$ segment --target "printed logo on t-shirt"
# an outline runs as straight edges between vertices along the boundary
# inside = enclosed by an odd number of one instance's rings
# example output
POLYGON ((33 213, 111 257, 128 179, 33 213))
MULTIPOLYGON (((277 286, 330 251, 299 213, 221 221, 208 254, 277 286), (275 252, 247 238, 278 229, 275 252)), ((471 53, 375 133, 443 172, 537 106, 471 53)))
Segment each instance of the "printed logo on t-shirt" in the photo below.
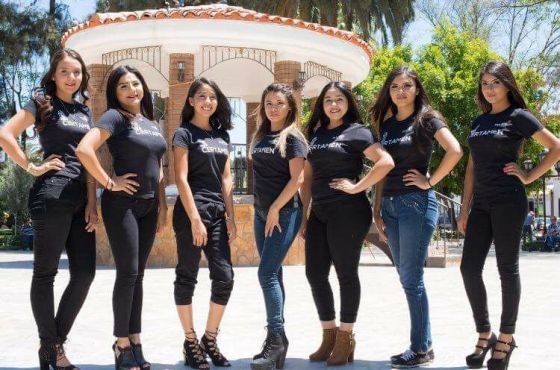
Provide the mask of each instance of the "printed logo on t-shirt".
POLYGON ((204 153, 215 153, 228 155, 228 149, 214 146, 210 146, 202 139, 196 140, 198 144, 199 143, 201 151, 204 153))
POLYGON ((61 115, 59 119, 60 124, 66 127, 72 127, 87 131, 91 128, 90 127, 88 123, 86 123, 88 118, 86 115, 79 113, 81 114, 76 114, 75 117, 80 119, 81 120, 74 119, 74 117, 70 116, 61 115), (81 121, 82 118, 85 121, 81 121))
POLYGON ((505 132, 509 131, 508 127, 512 126, 511 120, 506 122, 496 123, 493 126, 496 128, 485 130, 480 130, 480 125, 477 126, 472 130, 470 132, 469 138, 481 137, 486 136, 503 137, 507 136, 505 132))
POLYGON ((342 143, 337 142, 333 142, 324 144, 316 144, 317 138, 318 137, 314 137, 311 141, 309 145, 309 151, 310 153, 314 151, 315 150, 332 149, 337 148, 342 148, 342 143))
POLYGON ((396 138, 388 138, 388 132, 384 132, 383 136, 382 137, 381 142, 383 146, 388 146, 397 144, 406 143, 412 142, 412 135, 414 130, 415 129, 411 126, 406 129, 402 131, 403 136, 396 138))
POLYGON ((252 152, 253 156, 255 154, 274 154, 275 152, 275 147, 255 147, 252 152))
POLYGON ((147 135, 159 137, 163 137, 159 131, 159 130, 150 129, 144 128, 140 126, 138 121, 132 121, 131 123, 131 127, 137 135, 147 135))

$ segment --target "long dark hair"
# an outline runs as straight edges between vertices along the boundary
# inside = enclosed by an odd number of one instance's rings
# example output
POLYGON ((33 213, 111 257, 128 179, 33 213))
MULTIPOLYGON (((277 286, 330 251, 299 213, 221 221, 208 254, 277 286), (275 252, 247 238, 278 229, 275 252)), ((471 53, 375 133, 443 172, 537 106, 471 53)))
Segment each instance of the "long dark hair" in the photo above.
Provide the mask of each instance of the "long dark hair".
POLYGON ((363 124, 360 115, 357 103, 352 92, 347 85, 340 81, 332 81, 325 85, 318 97, 310 119, 309 120, 307 126, 307 134, 309 139, 316 129, 318 124, 323 127, 327 126, 330 121, 324 110, 324 105, 323 100, 328 90, 334 87, 338 89, 346 98, 348 102, 348 110, 343 117, 343 123, 358 123, 363 124))
POLYGON ((75 99, 79 94, 82 98, 84 104, 89 98, 87 88, 90 77, 85 64, 79 53, 72 49, 64 48, 56 51, 51 58, 49 68, 45 75, 41 78, 40 85, 42 92, 34 94, 33 98, 38 107, 38 116, 35 123, 35 127, 38 132, 41 132, 44 128, 53 111, 52 100, 55 95, 56 97, 56 84, 53 79, 59 62, 68 56, 78 61, 81 67, 82 79, 81 83, 77 91, 71 97, 75 99))
POLYGON ((392 70, 387 77, 382 87, 378 93, 377 98, 374 104, 370 109, 373 124, 378 135, 382 124, 388 118, 389 112, 394 117, 398 112, 398 108, 393 102, 390 95, 390 86, 395 78, 403 74, 412 79, 415 84, 417 94, 414 101, 414 114, 413 128, 419 141, 415 143, 421 151, 425 151, 428 145, 431 141, 427 124, 431 119, 436 118, 443 121, 443 116, 431 106, 430 100, 424 88, 418 75, 414 70, 407 66, 401 66, 392 70))
POLYGON ((194 80, 189 89, 185 103, 182 111, 181 118, 182 125, 183 125, 191 121, 195 113, 194 108, 189 102, 189 98, 193 98, 197 91, 204 85, 210 86, 215 92, 217 99, 217 108, 210 118, 210 125, 214 128, 219 129, 230 130, 232 127, 232 123, 231 119, 232 111, 229 101, 225 95, 214 81, 202 77, 194 80))
POLYGON ((257 129, 253 135, 250 146, 249 155, 250 156, 255 145, 266 135, 271 132, 271 123, 266 114, 266 109, 265 102, 266 96, 270 93, 279 93, 283 94, 288 102, 289 111, 282 130, 278 137, 275 147, 279 149, 281 156, 285 157, 286 153, 287 137, 292 135, 298 138, 304 143, 306 143, 305 137, 301 132, 299 128, 299 110, 291 87, 285 84, 273 83, 265 88, 261 96, 260 104, 258 109, 257 124, 257 129))
POLYGON ((143 97, 140 103, 141 107, 141 114, 145 117, 151 120, 154 120, 154 111, 151 93, 143 76, 136 68, 128 65, 120 66, 112 70, 108 78, 106 93, 107 105, 107 109, 117 109, 129 120, 135 115, 130 112, 128 112, 120 103, 117 98, 117 89, 120 78, 127 73, 132 73, 137 77, 141 84, 143 89, 143 97))
POLYGON ((515 106, 517 108, 528 109, 524 99, 521 94, 516 82, 515 78, 511 70, 507 64, 497 61, 488 61, 483 67, 480 72, 479 77, 477 93, 475 100, 480 110, 484 113, 488 113, 492 110, 492 106, 484 97, 482 90, 482 78, 484 74, 489 74, 495 77, 509 90, 507 94, 508 99, 511 105, 515 106))

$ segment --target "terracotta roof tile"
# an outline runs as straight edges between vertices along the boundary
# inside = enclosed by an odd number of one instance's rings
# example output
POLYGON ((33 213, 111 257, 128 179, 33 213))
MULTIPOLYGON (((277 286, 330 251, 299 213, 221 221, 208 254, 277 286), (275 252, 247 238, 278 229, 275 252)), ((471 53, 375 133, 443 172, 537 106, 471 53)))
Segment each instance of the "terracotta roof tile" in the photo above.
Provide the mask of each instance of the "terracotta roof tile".
POLYGON ((213 5, 199 6, 190 6, 178 8, 164 9, 153 9, 131 12, 99 13, 92 15, 89 20, 70 29, 62 36, 62 46, 73 35, 82 30, 107 24, 132 21, 170 18, 175 19, 188 18, 241 20, 268 23, 280 24, 288 26, 301 28, 339 38, 352 43, 362 48, 367 55, 370 61, 373 54, 372 50, 368 44, 353 33, 335 28, 307 22, 300 20, 261 13, 239 7, 235 7, 218 4, 213 5))

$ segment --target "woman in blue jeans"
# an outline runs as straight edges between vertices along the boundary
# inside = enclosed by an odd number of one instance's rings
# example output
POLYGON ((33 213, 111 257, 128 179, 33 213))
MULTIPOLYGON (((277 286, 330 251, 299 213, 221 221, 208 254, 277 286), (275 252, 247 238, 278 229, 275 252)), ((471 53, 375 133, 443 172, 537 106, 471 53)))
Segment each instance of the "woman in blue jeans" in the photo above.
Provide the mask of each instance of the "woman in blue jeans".
POLYGON ((288 347, 288 342, 284 330, 284 318, 283 314, 285 295, 282 279, 282 263, 297 233, 301 222, 302 210, 298 190, 303 180, 303 171, 308 143, 298 127, 298 108, 291 88, 284 84, 273 83, 263 91, 258 114, 258 128, 253 136, 250 152, 253 161, 254 179, 254 232, 258 251, 261 258, 258 273, 259 281, 263 292, 267 315, 267 337, 259 354, 254 357, 251 368, 258 369, 282 368, 288 347))
POLYGON ((377 126, 381 143, 394 159, 395 166, 383 181, 376 185, 374 213, 375 222, 382 240, 388 240, 398 274, 407 299, 411 321, 410 348, 404 352, 391 358, 392 367, 413 367, 425 365, 433 360, 433 355, 428 300, 423 278, 423 269, 430 241, 437 222, 438 209, 433 187, 449 173, 460 159, 462 155, 461 147, 444 122, 441 114, 432 108, 427 95, 417 74, 408 67, 403 66, 391 71, 378 95, 378 99, 371 110, 372 120, 377 126), (428 173, 434 139, 443 147, 445 154, 439 166, 430 177, 428 173))

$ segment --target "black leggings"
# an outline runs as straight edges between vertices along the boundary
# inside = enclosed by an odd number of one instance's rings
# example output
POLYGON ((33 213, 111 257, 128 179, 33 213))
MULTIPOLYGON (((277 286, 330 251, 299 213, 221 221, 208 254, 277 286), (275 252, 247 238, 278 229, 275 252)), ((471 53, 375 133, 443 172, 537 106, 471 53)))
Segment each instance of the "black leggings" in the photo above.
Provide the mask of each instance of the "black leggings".
POLYGON ((127 337, 131 334, 137 334, 141 332, 141 318, 143 299, 143 278, 146 265, 155 237, 158 215, 158 198, 140 199, 115 194, 108 191, 104 191, 101 199, 102 215, 109 240, 116 267, 116 279, 113 292, 114 336, 119 337, 127 337))
POLYGON ((34 240, 33 248, 34 252, 33 274, 30 294, 32 309, 38 328, 40 340, 44 343, 53 343, 65 340, 84 302, 95 274, 95 233, 86 231, 85 208, 87 193, 85 185, 79 181, 59 176, 38 179, 30 190, 28 205, 33 224, 34 240), (68 255, 70 280, 62 296, 55 317, 53 286, 61 254, 64 249, 68 255))
POLYGON ((341 301, 340 320, 346 323, 355 323, 360 301, 360 282, 358 274, 358 267, 363 243, 372 222, 372 210, 365 194, 361 194, 325 204, 312 205, 311 213, 307 224, 305 248, 306 266, 306 275, 312 290, 314 301, 321 321, 335 320, 334 300, 333 293, 328 278, 331 266, 334 265, 339 280, 341 301))
POLYGON ((208 241, 205 247, 194 246, 190 221, 178 197, 173 212, 173 227, 176 234, 178 261, 176 268, 176 279, 174 283, 174 296, 176 305, 191 305, 197 278, 202 250, 205 254, 212 282, 211 289, 211 301, 217 304, 227 305, 234 285, 234 275, 225 219, 225 204, 206 202, 196 204, 200 216, 207 230, 208 241))
POLYGON ((523 190, 511 193, 509 199, 498 200, 487 197, 475 197, 468 219, 461 266, 461 271, 465 287, 473 313, 477 332, 487 332, 491 330, 488 313, 486 289, 482 277, 483 268, 490 246, 494 242, 499 273, 501 281, 502 295, 502 310, 500 332, 507 334, 513 334, 515 330, 521 291, 519 271, 519 249, 523 224, 528 211, 527 199, 523 190))

